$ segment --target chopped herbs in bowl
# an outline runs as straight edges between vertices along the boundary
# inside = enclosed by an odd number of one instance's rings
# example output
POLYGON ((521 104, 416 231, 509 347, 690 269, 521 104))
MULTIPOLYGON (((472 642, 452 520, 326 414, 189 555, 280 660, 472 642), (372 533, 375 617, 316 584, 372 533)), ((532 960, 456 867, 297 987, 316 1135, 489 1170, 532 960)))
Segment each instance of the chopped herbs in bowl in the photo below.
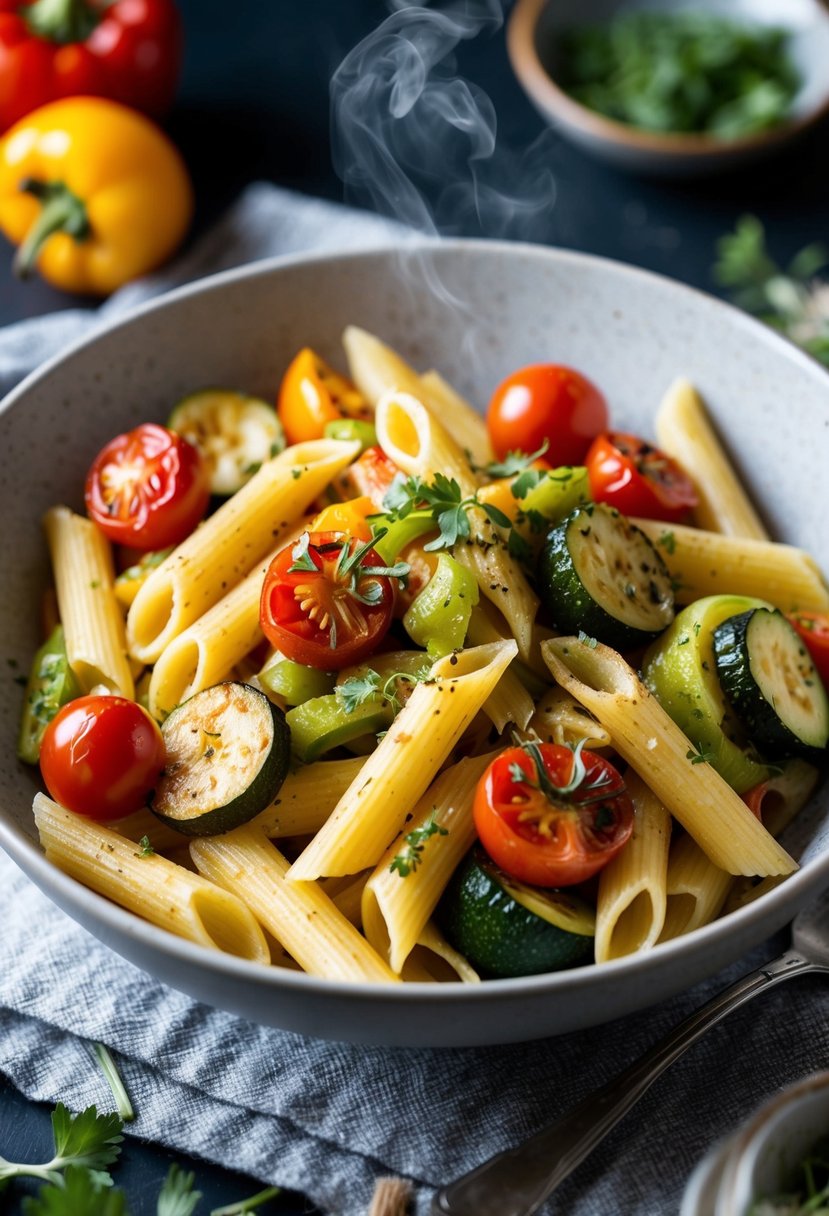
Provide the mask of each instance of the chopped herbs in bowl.
POLYGON ((786 120, 801 79, 788 51, 789 34, 783 29, 737 22, 714 14, 685 10, 676 12, 641 11, 622 14, 603 25, 588 25, 571 29, 561 36, 559 54, 559 84, 580 103, 610 118, 652 132, 709 134, 724 141, 758 133, 786 120))
POLYGON ((829 1136, 820 1140, 800 1163, 787 1192, 758 1200, 751 1208, 749 1216, 829 1216, 829 1136))

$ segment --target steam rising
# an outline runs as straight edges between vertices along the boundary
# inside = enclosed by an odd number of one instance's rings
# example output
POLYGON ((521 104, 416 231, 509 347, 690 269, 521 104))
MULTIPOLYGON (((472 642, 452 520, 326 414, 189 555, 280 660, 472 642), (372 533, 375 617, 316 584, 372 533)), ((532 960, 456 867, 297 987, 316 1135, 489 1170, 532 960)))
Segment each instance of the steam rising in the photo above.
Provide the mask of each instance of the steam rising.
POLYGON ((502 0, 462 0, 437 8, 391 0, 392 14, 345 58, 331 81, 333 157, 348 200, 371 207, 430 235, 474 234, 538 240, 549 228, 549 219, 555 200, 555 183, 548 164, 552 137, 548 130, 530 146, 519 150, 503 147, 497 140, 497 118, 492 102, 482 89, 458 74, 455 52, 460 43, 484 33, 496 33, 503 23, 502 0))

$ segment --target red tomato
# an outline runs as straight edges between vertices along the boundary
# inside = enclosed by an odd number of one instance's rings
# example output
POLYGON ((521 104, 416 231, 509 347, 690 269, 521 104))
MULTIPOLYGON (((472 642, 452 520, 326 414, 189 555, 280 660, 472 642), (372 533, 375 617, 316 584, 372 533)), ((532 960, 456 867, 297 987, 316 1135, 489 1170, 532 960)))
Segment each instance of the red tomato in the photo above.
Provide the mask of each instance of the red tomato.
POLYGON ((766 798, 769 793, 769 785, 767 781, 764 781, 751 788, 741 795, 742 799, 756 818, 762 822, 763 816, 763 805, 766 798))
POLYGON ((378 513, 383 510, 383 501, 396 475, 401 471, 379 446, 373 446, 366 449, 359 458, 340 475, 337 482, 338 490, 348 497, 369 497, 378 513))
POLYGON ((40 764, 44 781, 51 796, 62 806, 80 815, 96 820, 113 820, 133 812, 144 806, 159 777, 165 763, 165 748, 160 730, 148 713, 136 703, 120 696, 90 695, 71 701, 61 709, 47 727, 41 743, 40 764))
POLYGON ((812 660, 824 684, 829 690, 829 614, 805 611, 788 614, 788 619, 806 645, 812 660))
POLYGON ((551 466, 581 464, 592 438, 608 426, 608 409, 605 397, 593 383, 575 369, 553 364, 536 364, 516 371, 497 387, 489 404, 487 424, 492 445, 497 457, 502 460, 509 451, 537 452, 545 442, 549 445, 544 455, 551 466))
POLYGON ((395 583, 381 557, 372 547, 340 532, 304 533, 299 543, 286 547, 272 561, 265 577, 260 604, 260 624, 267 639, 288 659, 323 670, 334 671, 360 661, 377 648, 391 625, 395 600, 395 583))
POLYGON ((166 548, 177 544, 192 532, 205 513, 210 498, 208 469, 196 448, 182 437, 159 425, 146 423, 110 441, 96 457, 87 476, 85 497, 88 514, 110 540, 142 551, 166 548))
POLYGON ((607 760, 593 753, 546 743, 508 749, 494 760, 478 783, 474 803, 474 821, 484 849, 502 870, 523 882, 542 887, 570 886, 589 879, 613 858, 630 838, 635 811, 620 774, 607 760))
POLYGON ((326 423, 348 417, 370 421, 372 413, 362 396, 351 381, 337 373, 309 348, 303 348, 289 365, 280 386, 277 402, 277 412, 289 444, 322 438, 326 423))
POLYGON ((676 523, 682 521, 698 504, 698 497, 693 483, 677 462, 645 441, 633 435, 619 432, 606 432, 596 437, 585 459, 593 500, 609 503, 623 514, 676 523))

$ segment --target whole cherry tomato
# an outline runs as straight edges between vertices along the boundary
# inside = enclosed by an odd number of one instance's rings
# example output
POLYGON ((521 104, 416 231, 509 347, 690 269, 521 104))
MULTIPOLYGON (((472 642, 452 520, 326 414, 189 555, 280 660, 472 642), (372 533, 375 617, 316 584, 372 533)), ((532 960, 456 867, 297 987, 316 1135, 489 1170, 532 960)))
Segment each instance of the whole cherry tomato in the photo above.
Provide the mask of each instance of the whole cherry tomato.
POLYGON ((309 348, 303 348, 288 367, 280 386, 277 402, 277 412, 289 444, 323 438, 325 424, 347 417, 370 421, 372 412, 359 392, 351 381, 337 373, 309 348))
POLYGON ((624 514, 675 523, 681 522, 698 504, 698 497, 693 483, 677 462, 641 438, 623 432, 606 432, 596 437, 585 458, 592 499, 610 504, 624 514))
POLYGON ((533 743, 503 751, 491 764, 477 785, 473 809, 475 825, 484 849, 502 870, 523 882, 542 887, 566 886, 580 883, 598 872, 620 851, 632 833, 635 810, 620 773, 606 759, 590 752, 547 743, 533 743))
POLYGON ((177 544, 191 533, 206 511, 209 499, 209 472, 197 449, 185 439, 160 425, 147 423, 118 436, 108 443, 95 458, 86 479, 85 498, 88 514, 110 540, 140 550, 162 549, 177 544))
POLYGON ((135 702, 119 696, 89 695, 71 701, 61 709, 47 727, 41 743, 40 762, 43 779, 52 798, 62 806, 80 815, 97 820, 117 819, 143 807, 157 782, 165 761, 165 748, 160 730, 148 713, 135 702))
POLYGON ((334 671, 360 661, 376 649, 391 625, 396 595, 395 582, 408 572, 403 564, 388 569, 369 542, 360 542, 346 534, 338 532, 305 532, 297 544, 289 545, 272 560, 265 577, 260 604, 260 623, 266 638, 288 659, 323 670, 334 671))
POLYGON ((182 47, 181 24, 174 0, 0 0, 0 131, 5 131, 23 116, 49 102, 71 96, 99 96, 113 100, 157 118, 163 115, 172 104, 179 73, 182 47))
POLYGON ((829 689, 829 614, 806 611, 788 614, 788 619, 806 645, 812 660, 825 686, 829 689))
POLYGON ((536 452, 546 443, 545 459, 551 466, 580 464, 594 436, 606 428, 608 423, 608 408, 604 395, 589 379, 574 369, 556 364, 536 364, 520 369, 508 377, 496 388, 488 408, 487 425, 493 449, 498 459, 503 459, 509 451, 536 452))

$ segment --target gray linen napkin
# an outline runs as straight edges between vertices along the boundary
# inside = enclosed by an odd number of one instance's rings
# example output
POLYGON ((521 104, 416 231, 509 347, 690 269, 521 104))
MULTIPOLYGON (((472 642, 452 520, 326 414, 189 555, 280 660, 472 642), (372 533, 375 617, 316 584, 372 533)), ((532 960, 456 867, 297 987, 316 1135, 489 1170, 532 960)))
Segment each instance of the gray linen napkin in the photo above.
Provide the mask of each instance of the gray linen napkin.
MULTIPOLYGON (((530 1133, 600 1085, 727 982, 776 951, 777 941, 699 988, 641 1014, 598 1028, 532 1044, 448 1051, 391 1050, 322 1043, 258 1026, 194 1002, 152 979, 112 953, 52 905, 4 855, 0 859, 0 1069, 31 1099, 108 1107, 109 1096, 82 1040, 100 1040, 115 1050, 139 1114, 128 1132, 305 1193, 329 1216, 364 1216, 377 1177, 391 1172, 414 1181, 416 1216, 426 1216, 434 1188, 530 1133)), ((703 1152, 757 1104, 788 1082, 829 1064, 829 988, 806 978, 772 992, 728 1019, 670 1072, 543 1210, 574 1216, 659 1216, 676 1211, 686 1176, 703 1152)), ((0 331, 0 383, 7 390, 27 369, 104 318, 176 282, 271 253, 384 242, 408 235, 384 221, 259 185, 250 189, 222 224, 167 275, 127 287, 95 314, 73 311, 0 331)))

